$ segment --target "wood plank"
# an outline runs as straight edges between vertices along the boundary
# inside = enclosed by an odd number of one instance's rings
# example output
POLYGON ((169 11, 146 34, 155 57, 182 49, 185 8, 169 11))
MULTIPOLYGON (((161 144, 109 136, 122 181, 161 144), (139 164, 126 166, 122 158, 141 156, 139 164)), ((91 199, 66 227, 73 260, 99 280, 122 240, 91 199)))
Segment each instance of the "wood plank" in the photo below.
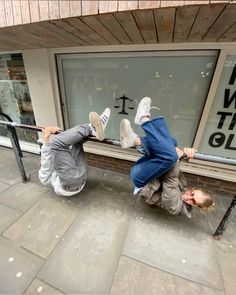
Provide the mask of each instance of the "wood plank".
POLYGON ((30 23, 31 22, 30 15, 29 1, 27 0, 22 0, 21 3, 21 7, 22 23, 24 24, 26 23, 30 23))
POLYGON ((20 1, 18 0, 13 0, 12 4, 13 6, 13 11, 14 25, 17 25, 22 24, 21 8, 20 1))
POLYGON ((160 6, 161 1, 154 0, 152 1, 147 1, 139 0, 139 9, 146 9, 155 8, 159 8, 160 6))
POLYGON ((204 35, 203 41, 215 41, 219 38, 235 23, 236 9, 236 5, 234 4, 228 4, 211 28, 209 30, 205 36, 204 35))
POLYGON ((41 29, 41 31, 37 25, 38 24, 32 23, 34 24, 28 24, 27 26, 23 26, 22 29, 26 33, 28 33, 36 36, 39 38, 39 42, 43 45, 42 46, 47 48, 54 47, 61 47, 62 45, 62 41, 58 39, 53 38, 47 34, 46 34, 45 30, 41 29))
POLYGON ((118 11, 129 10, 133 10, 138 9, 138 1, 132 0, 134 1, 127 1, 119 0, 118 3, 118 11))
POLYGON ((206 6, 201 6, 190 33, 188 39, 189 41, 194 42, 201 41, 203 37, 208 31, 209 29, 218 17, 225 7, 225 4, 214 4, 206 6))
POLYGON ((108 43, 109 44, 116 45, 120 44, 120 42, 97 18, 96 16, 86 16, 81 18, 81 20, 88 26, 92 29, 98 32, 108 43))
POLYGON ((151 10, 142 10, 140 11, 135 11, 134 10, 133 15, 136 21, 138 27, 144 40, 144 43, 149 44, 154 44, 158 42, 157 38, 156 29, 153 13, 151 10))
POLYGON ((65 1, 60 0, 59 3, 60 18, 65 18, 70 17, 70 1, 67 0, 65 1))
POLYGON ((159 39, 159 43, 172 43, 173 41, 174 27, 175 20, 175 16, 176 8, 172 7, 168 8, 162 8, 154 10, 155 24, 156 22, 158 41, 159 39))
POLYGON ((60 17, 59 7, 59 3, 58 0, 53 0, 55 1, 49 1, 49 18, 50 20, 55 19, 59 19, 60 17))
POLYGON ((49 20, 49 1, 45 0, 41 1, 39 1, 39 13, 40 21, 49 20))
POLYGON ((140 32, 137 26, 133 16, 131 12, 127 11, 128 12, 120 12, 114 13, 114 16, 118 21, 129 37, 133 44, 143 44, 144 42, 144 41, 140 32))
POLYGON ((91 0, 82 0, 82 15, 87 15, 98 14, 99 12, 99 1, 91 0))
POLYGON ((109 1, 105 0, 106 1, 100 0, 99 3, 99 13, 104 13, 117 11, 118 9, 118 1, 116 0, 109 1))
POLYGON ((184 0, 182 1, 168 1, 170 0, 165 1, 161 0, 160 8, 161 7, 174 7, 181 6, 185 4, 185 1, 184 0))
POLYGON ((0 27, 5 27, 7 25, 6 21, 5 8, 4 1, 0 1, 0 16, 1 14, 0 21, 0 27))
POLYGON ((72 17, 77 16, 81 16, 82 13, 81 0, 76 0, 78 1, 70 1, 70 16, 72 17))
POLYGON ((8 32, 10 31, 4 30, 9 28, 3 28, 5 29, 1 29, 0 38, 0 48, 2 48, 2 50, 17 50, 25 48, 30 48, 30 46, 24 43, 21 43, 21 41, 16 39, 15 36, 17 35, 13 35, 13 36, 8 32))
MULTIPOLYGON (((185 0, 185 5, 189 5, 204 4, 208 4, 213 1, 207 0, 191 0, 189 1, 185 0)), ((219 0, 218 1, 219 3, 219 0)))
POLYGON ((108 43, 106 40, 95 31, 93 30, 79 19, 80 18, 71 18, 66 21, 70 24, 70 26, 75 29, 77 29, 76 30, 80 36, 83 36, 83 39, 87 42, 92 45, 107 45, 108 43))
POLYGON ((33 34, 37 34, 40 37, 44 39, 47 44, 52 44, 51 47, 61 47, 65 46, 65 42, 68 46, 68 40, 66 40, 59 35, 53 32, 46 30, 38 24, 40 23, 31 23, 33 24, 28 24, 25 28, 26 31, 33 34))
POLYGON ((30 6, 30 12, 31 22, 36 22, 40 21, 39 10, 39 8, 38 1, 34 0, 30 0, 29 2, 30 6))
POLYGON ((217 39, 217 42, 231 42, 236 41, 236 23, 230 27, 223 35, 218 38, 220 39, 217 39))
POLYGON ((115 37, 119 40, 121 44, 132 44, 132 42, 122 27, 116 19, 112 14, 105 14, 101 15, 98 15, 97 17, 100 22, 109 30, 110 30, 115 37))
MULTIPOLYGON (((40 22, 39 25, 45 29, 47 33, 53 33, 60 36, 61 40, 65 42, 65 46, 77 46, 81 45, 79 38, 72 34, 64 30, 60 27, 58 26, 54 23, 52 22, 61 21, 59 20, 53 20, 55 21, 44 22, 40 22)), ((63 42, 62 43, 63 45, 63 42)))
POLYGON ((4 0, 6 1, 4 1, 5 5, 5 9, 6 21, 7 26, 11 26, 14 25, 13 11, 12 2, 11 0, 9 1, 4 0))
POLYGON ((198 6, 193 5, 195 6, 187 6, 177 7, 176 14, 175 26, 174 35, 174 42, 186 42, 188 39, 189 32, 190 32, 196 16, 199 10, 199 6, 197 5, 198 6))
POLYGON ((89 37, 87 35, 83 33, 72 24, 74 23, 71 19, 67 19, 65 20, 59 20, 51 21, 55 24, 62 29, 70 33, 74 36, 76 36, 77 39, 81 46, 82 45, 91 45, 91 41, 89 37))

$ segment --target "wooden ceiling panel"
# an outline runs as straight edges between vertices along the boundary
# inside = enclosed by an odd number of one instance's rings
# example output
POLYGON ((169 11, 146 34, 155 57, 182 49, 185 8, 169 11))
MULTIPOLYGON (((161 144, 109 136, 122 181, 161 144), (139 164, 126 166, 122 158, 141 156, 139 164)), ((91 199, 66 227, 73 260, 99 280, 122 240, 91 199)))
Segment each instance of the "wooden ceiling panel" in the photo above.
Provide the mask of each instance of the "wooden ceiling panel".
POLYGON ((175 18, 175 13, 176 9, 174 8, 165 9, 167 8, 160 8, 162 9, 158 9, 154 10, 154 14, 157 31, 157 33, 158 39, 160 43, 172 43, 173 39, 174 28, 175 18))
POLYGON ((122 44, 132 44, 132 42, 120 24, 113 15, 114 14, 105 14, 103 15, 98 15, 97 18, 122 44))
POLYGON ((137 25, 131 12, 116 12, 118 13, 114 13, 114 16, 121 25, 129 37, 133 44, 143 44, 144 42, 144 41, 137 25))
POLYGON ((186 42, 186 41, 188 38, 189 32, 190 32, 195 19, 199 10, 199 6, 194 6, 196 5, 192 6, 184 6, 176 8, 177 9, 176 14, 175 26, 174 37, 174 42, 186 42))
POLYGON ((225 34, 227 30, 229 30, 231 26, 235 23, 236 19, 236 5, 230 4, 228 4, 222 12, 215 22, 211 27, 203 39, 203 41, 211 42, 216 41, 223 35, 225 34))
POLYGON ((201 41, 212 25, 226 6, 225 4, 221 4, 217 5, 216 4, 212 4, 212 5, 201 6, 196 18, 193 26, 188 38, 188 40, 194 42, 201 41))
POLYGON ((154 44, 158 42, 157 38, 155 22, 152 10, 142 10, 140 11, 138 10, 133 12, 134 17, 136 21, 138 27, 144 40, 144 43, 149 44, 154 44))
POLYGON ((97 16, 87 16, 80 19, 85 23, 85 24, 95 31, 97 30, 102 37, 109 43, 107 44, 118 45, 122 43, 104 26, 96 17, 97 16))
POLYGON ((98 31, 92 29, 84 23, 81 19, 77 18, 71 18, 67 19, 68 24, 77 29, 80 33, 80 34, 84 34, 82 35, 88 39, 84 39, 92 45, 107 45, 108 43, 98 32, 98 31))
POLYGON ((81 46, 114 45, 131 44, 148 44, 185 42, 236 42, 236 3, 217 3, 206 5, 201 5, 199 1, 199 5, 189 5, 174 7, 142 9, 144 10, 121 11, 110 13, 88 16, 73 17, 48 21, 38 21, 33 23, 1 28, 0 31, 0 51, 14 50, 34 48, 51 48, 81 46))

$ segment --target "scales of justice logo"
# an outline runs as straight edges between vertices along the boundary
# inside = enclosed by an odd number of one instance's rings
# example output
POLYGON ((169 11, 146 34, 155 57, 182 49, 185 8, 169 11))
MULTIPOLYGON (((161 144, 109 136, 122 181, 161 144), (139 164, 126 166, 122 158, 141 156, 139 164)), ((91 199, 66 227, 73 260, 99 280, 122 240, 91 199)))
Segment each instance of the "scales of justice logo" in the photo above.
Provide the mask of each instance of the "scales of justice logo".
POLYGON ((124 95, 118 98, 114 98, 115 101, 113 107, 119 109, 117 108, 121 108, 121 111, 117 114, 129 115, 129 112, 128 114, 127 109, 132 110, 135 108, 135 101, 133 99, 129 98, 124 94, 124 95))

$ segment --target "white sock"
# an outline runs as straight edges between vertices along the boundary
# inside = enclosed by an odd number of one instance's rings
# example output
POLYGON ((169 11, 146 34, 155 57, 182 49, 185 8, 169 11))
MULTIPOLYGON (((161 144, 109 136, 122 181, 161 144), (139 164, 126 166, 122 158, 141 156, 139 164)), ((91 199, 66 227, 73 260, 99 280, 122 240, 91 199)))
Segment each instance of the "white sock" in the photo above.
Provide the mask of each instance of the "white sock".
POLYGON ((150 121, 150 117, 145 116, 141 118, 140 121, 141 125, 148 121, 150 121))

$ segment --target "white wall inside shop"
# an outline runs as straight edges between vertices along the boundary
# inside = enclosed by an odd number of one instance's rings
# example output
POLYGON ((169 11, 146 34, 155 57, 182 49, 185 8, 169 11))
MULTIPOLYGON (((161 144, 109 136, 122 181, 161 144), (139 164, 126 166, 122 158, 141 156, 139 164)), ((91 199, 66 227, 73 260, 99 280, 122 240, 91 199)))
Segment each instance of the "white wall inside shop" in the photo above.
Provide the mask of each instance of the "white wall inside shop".
POLYGON ((26 71, 27 79, 34 112, 35 119, 38 126, 55 126, 59 125, 58 121, 56 108, 54 102, 54 95, 52 85, 52 77, 50 69, 49 57, 47 49, 35 49, 31 50, 24 50, 22 51, 24 63, 26 71))

